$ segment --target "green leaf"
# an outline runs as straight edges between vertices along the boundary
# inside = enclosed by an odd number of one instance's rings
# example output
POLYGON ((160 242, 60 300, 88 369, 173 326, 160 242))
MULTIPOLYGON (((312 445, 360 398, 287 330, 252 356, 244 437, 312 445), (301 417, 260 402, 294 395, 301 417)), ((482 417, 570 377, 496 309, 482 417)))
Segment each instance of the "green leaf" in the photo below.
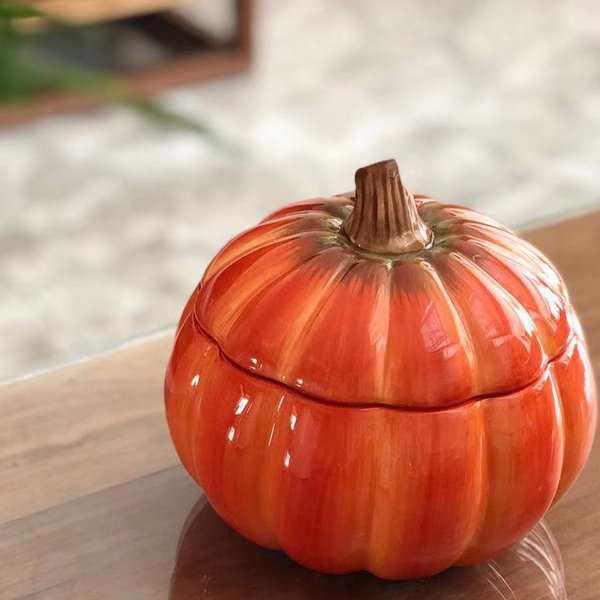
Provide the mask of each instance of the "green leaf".
POLYGON ((38 17, 44 16, 42 12, 31 6, 18 5, 8 2, 0 2, 0 20, 10 20, 23 18, 38 17))
POLYGON ((140 98, 131 93, 119 80, 107 75, 36 57, 31 51, 29 40, 14 28, 11 21, 15 19, 31 17, 44 16, 43 13, 31 7, 0 1, 0 102, 16 102, 33 101, 46 91, 59 90, 89 95, 110 102, 123 104, 145 117, 163 125, 190 130, 202 135, 216 145, 231 152, 237 153, 240 149, 235 145, 222 139, 205 123, 170 110, 153 101, 140 98))

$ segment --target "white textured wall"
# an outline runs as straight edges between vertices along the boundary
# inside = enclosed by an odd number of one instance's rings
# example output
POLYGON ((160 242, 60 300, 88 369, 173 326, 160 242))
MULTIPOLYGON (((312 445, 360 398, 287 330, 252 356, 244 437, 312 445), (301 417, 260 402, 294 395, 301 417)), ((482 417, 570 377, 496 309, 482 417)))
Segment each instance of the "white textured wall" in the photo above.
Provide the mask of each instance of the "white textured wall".
POLYGON ((216 129, 245 148, 239 157, 223 153, 189 133, 157 130, 122 108, 50 120, 0 132, 0 379, 78 358, 175 322, 186 298, 213 253, 230 237, 284 202, 350 189, 355 167, 395 155, 411 188, 443 199, 477 207, 516 227, 600 205, 600 6, 596 0, 455 1, 385 0, 268 0, 259 5, 257 62, 250 75, 174 91, 166 99, 174 108, 208 119, 216 129))

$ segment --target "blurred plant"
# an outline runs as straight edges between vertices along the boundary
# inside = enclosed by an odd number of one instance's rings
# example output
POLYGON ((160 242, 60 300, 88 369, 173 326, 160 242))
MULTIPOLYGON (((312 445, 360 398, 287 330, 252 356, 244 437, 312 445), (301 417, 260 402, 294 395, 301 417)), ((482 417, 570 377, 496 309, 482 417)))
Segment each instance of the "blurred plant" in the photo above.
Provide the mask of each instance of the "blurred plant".
POLYGON ((48 19, 43 12, 31 6, 0 1, 0 103, 33 102, 43 93, 52 90, 60 90, 86 94, 106 101, 119 103, 127 106, 144 116, 163 124, 190 129, 207 137, 219 144, 224 143, 205 123, 185 116, 164 107, 158 103, 135 96, 119 80, 107 75, 45 59, 32 52, 31 36, 25 34, 15 25, 24 20, 38 18, 48 19))

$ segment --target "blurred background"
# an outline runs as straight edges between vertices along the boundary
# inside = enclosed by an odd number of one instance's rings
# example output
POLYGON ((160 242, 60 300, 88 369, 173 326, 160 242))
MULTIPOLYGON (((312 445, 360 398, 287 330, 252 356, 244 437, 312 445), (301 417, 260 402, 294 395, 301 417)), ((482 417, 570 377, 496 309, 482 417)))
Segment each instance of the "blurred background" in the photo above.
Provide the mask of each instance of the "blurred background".
POLYGON ((481 210, 518 229, 600 207, 600 6, 596 0, 492 0, 486 3, 473 0, 257 0, 42 0, 28 3, 0 3, 0 379, 7 379, 88 356, 136 337, 171 327, 211 257, 228 239, 283 204, 308 197, 349 191, 357 167, 391 157, 397 158, 409 189, 481 210))

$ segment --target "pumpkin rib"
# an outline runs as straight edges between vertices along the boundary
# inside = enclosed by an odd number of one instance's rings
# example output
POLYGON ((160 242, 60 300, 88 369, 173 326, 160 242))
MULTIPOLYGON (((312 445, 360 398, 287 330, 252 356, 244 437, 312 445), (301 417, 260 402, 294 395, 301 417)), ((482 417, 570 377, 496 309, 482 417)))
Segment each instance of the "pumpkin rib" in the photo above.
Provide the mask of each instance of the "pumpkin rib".
MULTIPOLYGON (((375 366, 374 361, 383 361, 385 352, 378 357, 369 343, 365 343, 367 332, 372 333, 378 324, 374 319, 373 308, 370 301, 370 293, 375 289, 382 291, 382 287, 372 285, 372 279, 378 278, 378 270, 373 270, 368 262, 358 257, 335 282, 322 304, 316 307, 306 329, 297 332, 298 342, 295 361, 291 365, 294 369, 286 371, 290 385, 312 396, 334 401, 335 397, 329 397, 327 393, 331 387, 328 382, 336 379, 340 370, 347 373, 347 379, 340 384, 346 386, 338 392, 342 397, 352 381, 356 382, 356 390, 362 390, 366 380, 370 390, 376 387, 373 382, 375 373, 382 367, 381 363, 375 366), (327 372, 323 370, 321 356, 328 356, 335 362, 335 366, 327 372), (332 323, 336 323, 338 334, 334 337, 323 334, 332 323), (343 352, 341 357, 335 353, 348 346, 354 347, 356 352, 352 355, 343 352), (303 385, 307 380, 312 383, 321 381, 322 387, 317 386, 308 389, 303 385), (357 293, 369 296, 369 300, 363 302, 356 300, 357 293), (373 371, 369 370, 363 375, 364 364, 373 364, 373 371), (369 354, 362 354, 365 347, 369 350, 369 354), (365 327, 357 326, 357 322, 363 323, 365 327)), ((389 315, 384 315, 385 327, 389 327, 389 315)), ((388 279, 390 272, 381 268, 379 274, 383 271, 388 279)), ((282 384, 287 382, 282 378, 282 384)))
POLYGON ((469 242, 484 248, 492 256, 515 272, 515 265, 522 271, 526 272, 531 280, 539 283, 556 295, 560 296, 565 304, 569 298, 565 297, 566 290, 563 282, 552 269, 540 269, 539 261, 534 262, 534 257, 530 260, 526 258, 528 249, 514 240, 518 240, 515 235, 513 240, 506 240, 507 244, 511 241, 513 242, 513 247, 509 247, 503 244, 499 244, 494 238, 472 238, 469 242), (519 248, 519 252, 514 252, 513 248, 516 244, 519 248), (492 249, 488 248, 491 244, 492 249))
POLYGON ((455 559, 454 564, 460 564, 467 553, 481 536, 484 529, 488 507, 490 492, 490 483, 489 444, 490 442, 488 434, 487 420, 483 406, 480 406, 478 422, 482 440, 481 445, 481 453, 479 459, 481 474, 481 481, 480 498, 477 507, 477 513, 479 516, 477 524, 469 536, 466 536, 465 541, 459 555, 455 559))
MULTIPOLYGON (((250 302, 264 291, 264 284, 272 285, 307 262, 315 259, 316 254, 310 254, 297 261, 290 261, 282 266, 278 266, 281 270, 277 271, 273 278, 267 281, 256 278, 249 290, 247 284, 242 297, 239 291, 236 297, 237 307, 235 311, 229 311, 228 318, 230 323, 228 330, 225 334, 232 328, 233 322, 245 308, 245 304, 250 302)), ((235 260, 224 269, 217 272, 199 290, 194 307, 194 314, 199 322, 210 297, 210 286, 214 286, 219 282, 219 278, 224 278, 228 272, 236 267, 240 270, 239 260, 235 260)), ((264 248, 255 250, 244 257, 249 259, 251 255, 261 250, 265 252, 259 260, 267 261, 269 253, 286 246, 288 242, 293 240, 288 239, 283 242, 272 244, 264 248)), ((258 272, 258 260, 249 267, 236 274, 235 285, 238 289, 239 279, 247 277, 251 268, 258 272)), ((203 328, 208 332, 208 327, 203 328)))
MULTIPOLYGON (((549 372, 549 376, 551 380, 554 391, 554 403, 557 416, 558 426, 560 430, 561 450, 560 468, 556 479, 553 493, 548 508, 552 506, 555 500, 566 466, 566 415, 563 395, 559 383, 559 373, 557 370, 557 363, 554 362, 549 372)), ((573 350, 578 344, 573 344, 570 349, 573 350)), ((573 367, 571 354, 569 365, 573 367)), ((567 351, 561 358, 568 355, 567 351)))
MULTIPOLYGON (((555 365, 557 384, 560 393, 562 410, 564 419, 565 454, 563 468, 557 490, 552 503, 558 502, 564 493, 577 477, 589 455, 596 428, 597 418, 596 392, 593 377, 593 371, 585 350, 585 342, 581 339, 579 343, 570 347, 555 365), (572 395, 579 390, 579 395, 572 395), (572 438, 579 443, 571 442, 572 438)), ((579 330, 579 323, 576 321, 576 330, 579 330)))
POLYGON ((471 337, 468 334, 467 328, 461 312, 449 291, 447 285, 434 265, 430 261, 425 261, 433 280, 441 291, 448 305, 461 343, 461 347, 468 362, 468 371, 471 379, 470 390, 476 389, 475 384, 479 382, 473 381, 473 375, 479 372, 476 370, 477 362, 476 355, 471 337))
POLYGON ((369 572, 373 572, 374 566, 373 556, 375 553, 376 544, 375 533, 375 523, 377 500, 377 492, 380 487, 381 470, 375 469, 376 461, 376 456, 372 455, 368 457, 370 464, 375 473, 374 484, 370 491, 369 496, 368 520, 366 540, 364 547, 364 556, 363 563, 369 572))
POLYGON ((284 207, 270 214, 259 222, 262 224, 287 215, 300 215, 304 217, 308 214, 318 214, 328 218, 341 218, 340 211, 344 211, 348 206, 353 204, 353 201, 348 194, 341 194, 338 196, 327 197, 311 199, 294 203, 284 207))
POLYGON ((264 521, 267 526, 266 530, 274 541, 274 547, 281 548, 279 533, 274 521, 275 511, 269 504, 269 487, 273 484, 272 465, 274 461, 272 455, 275 451, 272 442, 280 421, 280 412, 284 399, 283 394, 275 408, 269 420, 271 424, 264 449, 264 458, 261 467, 256 467, 259 471, 259 494, 261 511, 261 515, 264 521))
POLYGON ((566 449, 569 442, 567 430, 568 429, 567 416, 568 409, 565 405, 565 401, 559 376, 558 364, 562 358, 568 358, 570 364, 574 357, 574 353, 576 350, 576 344, 569 347, 559 361, 557 361, 557 366, 555 376, 555 382, 562 420, 563 440, 563 462, 560 476, 551 505, 557 501, 557 497, 562 486, 564 476, 571 470, 570 457, 567 453, 566 449))
POLYGON ((320 315, 325 312, 329 302, 336 290, 349 275, 359 264, 358 259, 348 264, 342 269, 336 273, 336 276, 326 288, 327 292, 322 298, 322 302, 312 306, 312 311, 310 315, 307 314, 304 322, 296 329, 296 336, 293 341, 294 343, 289 342, 288 349, 294 348, 297 353, 297 357, 296 361, 289 363, 283 363, 286 368, 281 370, 288 372, 293 372, 292 365, 296 365, 302 361, 308 342, 310 333, 320 315))
MULTIPOLYGON (((326 248, 295 264, 292 269, 266 282, 266 284, 252 295, 246 298, 244 302, 240 304, 240 309, 232 319, 231 323, 227 332, 221 332, 223 339, 223 345, 226 343, 230 346, 234 345, 234 340, 231 339, 231 335, 235 336, 238 335, 238 324, 246 321, 247 313, 251 312, 256 313, 261 305, 266 302, 273 293, 290 278, 294 279, 299 271, 315 262, 319 261, 324 253, 332 249, 326 248)), ((351 261, 349 265, 340 264, 340 269, 336 272, 336 276, 342 273, 341 277, 357 263, 351 261)), ((284 353, 282 348, 279 348, 278 358, 284 353)), ((332 283, 335 284, 335 277, 332 283)))
MULTIPOLYGON (((526 323, 529 318, 531 328, 530 341, 539 348, 540 356, 539 362, 535 365, 535 374, 541 373, 547 365, 554 358, 545 352, 543 341, 540 336, 539 331, 528 311, 514 295, 497 281, 484 269, 464 255, 457 253, 464 262, 461 263, 476 279, 488 293, 490 300, 502 308, 501 313, 510 322, 512 316, 508 313, 509 309, 513 311, 513 321, 524 326, 524 333, 528 333, 526 323)), ((474 354, 481 357, 485 356, 483 349, 475 347, 474 354)), ((505 392, 494 392, 494 394, 503 393, 511 393, 510 388, 505 392)), ((511 335, 516 337, 515 331, 509 330, 511 335)), ((529 349, 529 357, 534 354, 533 350, 529 349)), ((475 340, 476 336, 472 335, 468 339, 475 340)), ((497 381, 494 389, 499 389, 497 381)), ((461 306, 464 315, 466 310, 461 306)), ((522 385, 528 385, 525 381, 522 385)), ((522 387, 517 384, 517 388, 522 387)), ((531 379, 528 377, 526 381, 531 379)))
MULTIPOLYGON (((508 230, 503 230, 496 232, 494 244, 501 248, 503 252, 511 250, 516 246, 519 250, 518 255, 528 258, 529 268, 537 271, 541 270, 543 274, 551 280, 556 282, 560 288, 561 292, 567 292, 566 288, 562 279, 549 259, 530 243, 508 230), (504 241, 504 244, 498 244, 498 240, 504 241)), ((485 224, 481 223, 480 227, 485 230, 485 224)), ((548 287, 554 287, 547 281, 548 287)))
POLYGON ((486 560, 509 547, 531 529, 551 505, 563 467, 563 432, 559 406, 556 400, 558 391, 552 379, 552 372, 547 371, 536 392, 535 387, 513 395, 514 403, 509 405, 500 405, 492 400, 489 404, 483 404, 487 430, 491 429, 494 433, 493 446, 488 445, 491 459, 488 499, 483 516, 483 524, 478 535, 456 563, 466 566, 486 560), (520 436, 505 437, 509 423, 515 423, 520 429, 520 436))
MULTIPOLYGON (((472 240, 457 249, 466 259, 514 299, 533 320, 539 338, 540 336, 540 324, 543 329, 546 343, 540 338, 544 351, 550 360, 564 351, 569 341, 570 329, 568 322, 568 302, 561 290, 554 289, 538 278, 534 278, 537 285, 528 277, 522 277, 517 274, 514 265, 504 252, 500 254, 489 248, 490 244, 480 240, 472 240), (496 265, 496 268, 501 270, 511 278, 511 286, 500 282, 490 271, 490 263, 496 265), (468 247, 472 245, 484 252, 487 262, 481 263, 475 260, 476 254, 467 253, 464 245, 468 247), (519 286, 526 294, 535 307, 535 311, 515 295, 513 285, 519 286), (563 340, 560 336, 556 345, 556 331, 561 325, 561 317, 566 321, 563 325, 569 333, 563 340), (549 296, 557 299, 558 313, 554 316, 553 309, 548 303, 549 296), (550 313, 556 320, 551 320, 546 317, 550 313), (541 292, 540 288, 545 289, 547 293, 541 292), (538 318, 534 318, 537 312, 538 318)), ((529 267, 527 272, 531 274, 529 267)))
POLYGON ((208 285, 213 278, 220 275, 225 271, 235 265, 239 260, 248 259, 254 254, 264 250, 265 251, 271 248, 278 248, 282 246, 305 238, 318 237, 318 234, 325 232, 327 230, 313 229, 304 229, 299 232, 291 233, 287 235, 266 241, 250 247, 245 251, 232 257, 232 258, 213 270, 213 265, 219 257, 218 255, 209 265, 201 283, 204 286, 208 285))
MULTIPOLYGON (((475 232, 488 231, 490 235, 517 237, 511 230, 498 223, 494 222, 484 221, 479 219, 464 217, 458 217, 454 215, 449 220, 452 224, 452 229, 458 234, 462 235, 475 232)), ((444 212, 443 207, 441 212, 444 212)))
MULTIPOLYGON (((250 228, 239 234, 227 243, 211 261, 206 270, 202 278, 202 283, 206 283, 213 275, 224 269, 237 260, 242 258, 250 253, 281 241, 299 233, 299 232, 293 232, 283 236, 279 234, 285 234, 287 226, 303 221, 303 217, 295 214, 290 214, 270 222, 261 222, 257 226, 250 228), (253 238, 262 239, 266 234, 270 234, 274 237, 268 237, 262 241, 255 242, 253 238), (243 249, 238 252, 237 245, 242 245, 243 249), (274 223, 278 226, 273 227, 274 223)), ((301 232, 307 231, 301 228, 301 232)))

